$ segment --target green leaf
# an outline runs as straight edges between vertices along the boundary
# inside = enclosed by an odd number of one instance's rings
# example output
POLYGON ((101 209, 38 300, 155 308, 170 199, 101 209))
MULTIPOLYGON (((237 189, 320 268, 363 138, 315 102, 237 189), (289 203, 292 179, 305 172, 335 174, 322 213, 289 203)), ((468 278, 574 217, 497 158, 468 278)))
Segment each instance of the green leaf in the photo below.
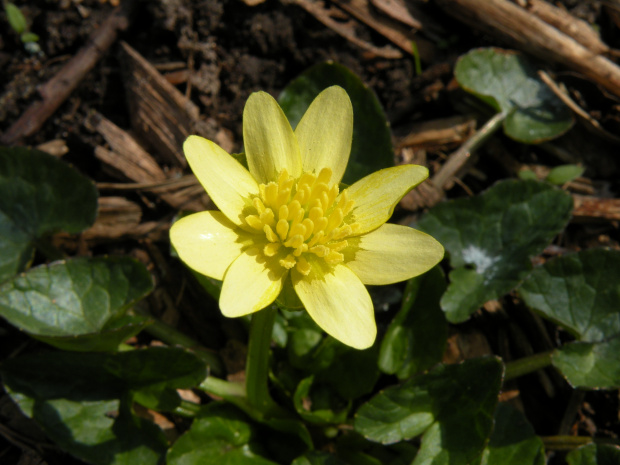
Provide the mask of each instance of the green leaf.
POLYGON ((25 411, 23 405, 32 405, 30 416, 40 424, 45 432, 60 448, 92 465, 159 465, 166 449, 165 443, 161 437, 161 431, 154 425, 136 417, 127 417, 122 415, 115 419, 120 409, 120 400, 82 400, 56 399, 44 401, 26 399, 20 394, 9 392, 14 401, 25 411))
POLYGON ((43 236, 61 230, 71 233, 77 233, 91 225, 94 221, 97 209, 97 190, 92 182, 65 163, 45 153, 20 147, 12 148, 0 147, 0 283, 24 269, 32 257, 35 242, 43 236))
POLYGON ((391 323, 382 341, 378 364, 382 371, 389 374, 397 374, 401 380, 409 377, 419 372, 427 370, 441 361, 445 348, 448 332, 448 326, 444 315, 439 304, 440 299, 446 288, 445 276, 439 267, 435 267, 427 273, 408 282, 405 290, 401 309, 391 323))
POLYGON ((620 335, 609 340, 596 343, 578 342, 567 344, 556 350, 552 355, 553 365, 560 370, 572 386, 584 388, 613 389, 620 387, 620 361, 618 357, 620 353, 620 335))
POLYGON ((114 350, 120 342, 140 331, 149 321, 139 317, 124 317, 125 311, 152 290, 152 278, 143 264, 126 257, 108 258, 79 258, 36 267, 0 285, 0 314, 15 326, 48 343, 68 350, 114 350))
POLYGON ((620 309, 618 305, 620 298, 620 251, 597 249, 591 249, 549 260, 542 266, 535 269, 519 288, 518 292, 529 307, 568 330, 579 340, 590 342, 597 342, 620 334, 620 309))
POLYGON ((342 65, 328 62, 315 65, 307 70, 294 80, 284 89, 279 98, 279 103, 294 129, 316 96, 327 87, 334 85, 339 85, 347 91, 352 103, 354 115, 354 125, 351 155, 342 182, 346 184, 351 184, 374 171, 394 165, 394 157, 389 126, 388 122, 381 106, 374 93, 353 73, 342 65))
POLYGON ((5 11, 10 25, 16 33, 21 34, 26 30, 27 26, 26 18, 21 11, 17 6, 10 2, 6 1, 4 4, 5 11))
POLYGON ((464 321, 486 301, 498 298, 514 289, 532 268, 530 257, 541 253, 555 235, 562 231, 570 218, 573 202, 570 195, 552 186, 540 182, 510 180, 500 182, 476 197, 453 200, 436 206, 418 222, 419 228, 430 234, 443 244, 450 257, 451 266, 455 269, 449 274, 450 284, 440 302, 448 321, 455 323, 464 321))
POLYGON ((225 404, 212 403, 203 408, 199 418, 195 419, 190 429, 172 446, 167 455, 167 465, 276 465, 275 463, 262 457, 254 451, 259 448, 253 437, 255 433, 247 417, 232 406, 225 404))
POLYGON ((583 167, 576 165, 561 165, 551 169, 545 180, 550 183, 556 185, 562 185, 582 175, 584 171, 583 167))
POLYGON ((569 465, 617 465, 620 461, 620 449, 618 446, 597 444, 589 444, 580 448, 573 450, 566 455, 566 460, 569 465))
POLYGON ((360 408, 355 418, 354 428, 370 440, 387 444, 410 439, 423 433, 422 443, 414 465, 436 463, 455 465, 468 464, 482 453, 493 425, 492 416, 495 409, 502 378, 503 366, 498 358, 481 358, 469 360, 457 365, 441 365, 427 373, 413 378, 401 385, 387 388, 360 408))
POLYGON ((49 437, 70 453, 92 464, 110 465, 159 464, 165 450, 160 431, 155 425, 133 416, 127 407, 130 391, 159 386, 171 388, 189 388, 199 383, 206 375, 204 363, 194 355, 181 349, 163 348, 146 349, 112 354, 71 352, 50 352, 30 355, 5 361, 1 368, 2 376, 12 398, 26 414, 38 422, 49 437))
POLYGON ((497 48, 483 48, 473 50, 460 58, 455 66, 455 76, 460 85, 467 91, 479 97, 498 111, 504 112, 507 116, 504 122, 505 135, 525 143, 539 143, 559 136, 568 130, 574 122, 572 114, 568 108, 548 87, 537 75, 537 68, 530 63, 525 56, 515 51, 505 50, 497 48))
POLYGON ((579 342, 569 343, 556 350, 552 356, 552 362, 563 374, 571 385, 590 388, 614 388, 620 386, 620 362, 617 356, 620 350, 620 309, 617 304, 620 299, 620 252, 615 250, 591 249, 551 260, 534 270, 519 289, 519 293, 527 305, 542 315, 568 330, 579 342))
POLYGON ((7 385, 14 391, 19 392, 33 399, 44 400, 63 398, 78 400, 120 398, 130 390, 138 390, 156 386, 164 386, 172 388, 189 388, 197 385, 206 377, 206 369, 203 362, 196 356, 182 349, 161 347, 114 353, 51 352, 39 353, 8 360, 3 363, 0 370, 7 385))
POLYGON ((489 442, 482 455, 481 465, 545 465, 544 449, 542 441, 535 433, 533 428, 522 413, 507 404, 499 403, 495 413, 495 426, 489 442))

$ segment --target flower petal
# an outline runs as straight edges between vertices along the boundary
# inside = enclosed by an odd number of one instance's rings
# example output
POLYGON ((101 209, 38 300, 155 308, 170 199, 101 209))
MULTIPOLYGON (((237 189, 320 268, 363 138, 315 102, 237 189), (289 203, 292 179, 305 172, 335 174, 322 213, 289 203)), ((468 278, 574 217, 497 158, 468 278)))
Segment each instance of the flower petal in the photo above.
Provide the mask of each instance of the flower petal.
POLYGON ((406 280, 424 273, 436 265, 444 257, 444 250, 441 244, 429 235, 409 227, 391 224, 384 224, 376 230, 349 241, 352 246, 343 251, 346 266, 354 272, 365 285, 385 285, 406 280))
POLYGON ((242 252, 244 238, 247 234, 237 228, 223 213, 215 211, 206 211, 187 216, 174 223, 170 230, 170 239, 181 260, 197 272, 221 280, 227 269, 242 252))
POLYGON ((299 177, 301 173, 301 159, 297 141, 288 120, 275 99, 265 92, 257 92, 250 95, 243 112, 243 136, 246 156, 250 172, 259 183, 266 183, 277 180, 279 174, 284 168, 292 177, 299 177))
POLYGON ((331 269, 321 259, 312 262, 312 270, 308 276, 304 276, 294 268, 291 273, 294 288, 309 314, 317 324, 331 336, 345 344, 358 349, 364 349, 373 345, 377 332, 375 323, 373 305, 367 290, 358 277, 344 265, 337 265, 331 269))
POLYGON ((359 234, 374 230, 386 222, 391 216, 395 206, 405 194, 428 177, 428 168, 417 165, 403 165, 380 170, 365 177, 355 183, 347 189, 348 198, 354 201, 353 208, 345 220, 348 224, 352 221, 360 224, 359 234))
POLYGON ((184 143, 184 152, 192 170, 213 201, 224 214, 233 222, 238 225, 243 224, 241 220, 243 210, 246 205, 246 199, 251 196, 259 194, 258 184, 249 172, 236 160, 216 144, 199 136, 190 136, 184 143))
POLYGON ((302 163, 304 172, 314 172, 319 173, 321 169, 326 167, 332 169, 331 185, 339 183, 346 169, 351 149, 353 126, 353 108, 348 95, 345 90, 337 86, 332 86, 321 92, 313 101, 296 128, 295 133, 299 145, 302 163))
POLYGON ((273 302, 281 292, 286 272, 277 262, 277 258, 267 259, 254 248, 245 251, 234 261, 225 274, 219 302, 222 314, 227 317, 238 317, 252 313, 264 308, 273 302))

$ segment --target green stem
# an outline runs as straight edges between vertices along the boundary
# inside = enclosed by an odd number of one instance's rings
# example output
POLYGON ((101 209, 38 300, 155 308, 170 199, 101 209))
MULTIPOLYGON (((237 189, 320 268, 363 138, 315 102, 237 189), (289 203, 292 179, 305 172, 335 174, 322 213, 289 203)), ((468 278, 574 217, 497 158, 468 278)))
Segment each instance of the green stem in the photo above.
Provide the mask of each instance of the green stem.
POLYGON ((266 412, 277 406, 270 396, 268 384, 269 362, 270 345, 273 327, 277 311, 276 306, 272 305, 254 314, 253 313, 250 328, 248 353, 246 367, 246 393, 248 401, 253 407, 261 411, 266 412))
POLYGON ((551 358, 553 351, 548 351, 517 360, 506 364, 505 380, 513 379, 533 372, 546 367, 551 366, 552 362, 551 358))
POLYGON ((218 357, 192 338, 164 323, 156 319, 147 313, 135 307, 135 312, 151 319, 153 323, 147 326, 144 330, 156 338, 171 346, 178 346, 191 349, 195 355, 204 361, 209 367, 210 372, 215 375, 222 375, 224 371, 222 363, 218 357))

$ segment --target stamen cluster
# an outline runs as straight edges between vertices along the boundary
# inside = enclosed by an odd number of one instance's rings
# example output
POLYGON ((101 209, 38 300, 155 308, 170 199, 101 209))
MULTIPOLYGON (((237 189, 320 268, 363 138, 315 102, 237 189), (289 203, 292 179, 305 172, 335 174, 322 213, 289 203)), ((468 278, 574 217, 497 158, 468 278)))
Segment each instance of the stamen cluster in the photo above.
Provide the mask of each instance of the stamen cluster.
POLYGON ((278 181, 259 185, 260 194, 252 199, 252 213, 245 217, 245 221, 252 229, 265 234, 267 242, 262 251, 266 257, 282 256, 278 263, 286 269, 295 268, 304 275, 309 275, 311 267, 306 258, 309 253, 323 259, 329 266, 343 262, 345 256, 340 252, 348 246, 347 238, 360 229, 357 223, 345 224, 344 219, 354 206, 354 202, 347 199, 347 190, 340 193, 337 185, 329 186, 332 173, 331 168, 323 168, 318 175, 304 172, 297 181, 284 170, 278 176, 278 181))

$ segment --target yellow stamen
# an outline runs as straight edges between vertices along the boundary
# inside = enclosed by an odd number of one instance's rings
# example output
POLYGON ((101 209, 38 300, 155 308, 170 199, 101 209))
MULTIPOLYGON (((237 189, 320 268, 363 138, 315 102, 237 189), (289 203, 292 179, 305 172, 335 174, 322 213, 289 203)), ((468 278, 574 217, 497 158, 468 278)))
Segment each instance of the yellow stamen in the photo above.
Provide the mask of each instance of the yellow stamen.
POLYGON ((259 185, 259 195, 251 199, 253 211, 245 217, 245 222, 254 229, 264 235, 268 242, 263 239, 257 241, 256 254, 261 254, 267 257, 275 257, 280 266, 288 270, 294 269, 303 275, 309 275, 311 268, 307 254, 313 254, 315 260, 323 260, 326 264, 333 266, 344 261, 343 251, 350 245, 346 238, 355 234, 360 228, 359 224, 350 222, 348 215, 354 207, 354 202, 348 198, 347 190, 340 193, 337 184, 329 185, 333 172, 328 168, 323 168, 318 174, 304 173, 296 180, 283 170, 278 177, 277 181, 259 185))

